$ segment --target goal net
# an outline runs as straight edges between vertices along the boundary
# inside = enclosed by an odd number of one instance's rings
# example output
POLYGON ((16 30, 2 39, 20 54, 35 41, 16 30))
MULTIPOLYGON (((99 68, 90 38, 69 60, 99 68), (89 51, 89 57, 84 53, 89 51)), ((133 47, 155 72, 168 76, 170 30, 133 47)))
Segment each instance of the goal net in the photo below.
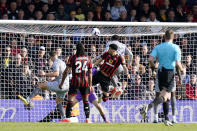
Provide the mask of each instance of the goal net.
MULTIPOLYGON (((56 50, 59 54, 59 58, 66 62, 69 56, 73 55, 76 51, 75 45, 79 43, 84 44, 87 52, 92 59, 102 54, 104 51, 106 43, 110 41, 112 35, 120 35, 120 42, 124 43, 133 54, 133 59, 132 63, 127 63, 131 77, 130 80, 122 74, 118 76, 119 83, 123 93, 118 97, 112 97, 106 102, 100 102, 108 120, 117 123, 127 123, 140 122, 141 118, 139 110, 144 104, 148 104, 155 97, 155 79, 148 65, 148 58, 150 53, 155 46, 163 41, 164 32, 169 29, 173 30, 175 33, 174 43, 180 46, 182 53, 182 62, 184 66, 185 72, 183 79, 182 85, 177 84, 176 95, 177 102, 176 105, 176 118, 178 122, 197 122, 197 107, 195 106, 197 103, 197 65, 197 24, 191 23, 158 23, 112 22, 80 22, 50 21, 17 21, 1 20, 0 23, 0 79, 0 122, 31 122, 46 121, 59 122, 60 116, 55 103, 56 93, 48 91, 43 91, 33 98, 34 107, 30 109, 25 108, 23 102, 19 99, 18 94, 25 98, 36 88, 38 82, 52 81, 53 78, 41 76, 39 71, 51 72, 52 63, 49 59, 49 51, 56 50), (93 28, 98 28, 100 32, 97 36, 92 32, 93 28)), ((82 101, 74 107, 72 113, 73 117, 80 122, 84 122, 85 118, 82 101)), ((96 108, 90 103, 90 118, 92 122, 103 122, 102 118, 96 108)), ((99 98, 102 95, 98 85, 93 88, 99 98)), ((149 122, 153 122, 153 110, 148 114, 149 118, 149 122)), ((159 114, 162 114, 162 107, 159 105, 159 114)), ((169 115, 171 120, 172 113, 171 109, 169 115)), ((66 105, 67 96, 63 104, 66 105)), ((128 55, 124 59, 129 60, 128 55)))

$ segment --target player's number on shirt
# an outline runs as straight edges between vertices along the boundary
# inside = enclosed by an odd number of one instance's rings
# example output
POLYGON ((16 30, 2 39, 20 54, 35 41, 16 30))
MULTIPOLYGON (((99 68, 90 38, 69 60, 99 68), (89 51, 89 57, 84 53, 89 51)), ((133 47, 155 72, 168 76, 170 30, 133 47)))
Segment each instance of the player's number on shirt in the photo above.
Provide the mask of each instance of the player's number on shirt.
POLYGON ((86 71, 84 72, 88 71, 87 65, 87 61, 84 61, 83 63, 80 61, 76 61, 75 65, 76 67, 75 72, 77 73, 81 73, 81 71, 86 71))

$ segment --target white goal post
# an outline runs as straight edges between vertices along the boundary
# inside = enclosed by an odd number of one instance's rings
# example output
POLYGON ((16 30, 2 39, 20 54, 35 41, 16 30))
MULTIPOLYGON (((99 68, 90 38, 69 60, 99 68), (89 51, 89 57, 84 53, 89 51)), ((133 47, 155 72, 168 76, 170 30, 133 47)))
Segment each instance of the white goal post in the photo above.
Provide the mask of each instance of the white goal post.
MULTIPOLYGON (((151 74, 147 61, 149 54, 155 46, 163 41, 163 36, 166 30, 170 29, 174 31, 175 35, 174 43, 180 45, 182 52, 182 62, 186 70, 186 75, 182 77, 184 78, 185 82, 183 85, 177 85, 177 94, 176 92, 177 104, 176 117, 178 122, 197 122, 197 116, 195 115, 197 112, 196 102, 197 96, 197 85, 191 84, 191 78, 196 77, 197 73, 197 23, 184 23, 152 22, 101 22, 79 21, 50 21, 18 20, 0 20, 0 64, 1 68, 0 73, 0 122, 34 122, 39 121, 45 118, 51 121, 58 122, 58 118, 57 114, 51 114, 51 117, 46 118, 56 107, 55 100, 56 94, 52 92, 41 92, 33 101, 35 107, 29 110, 25 109, 22 102, 18 99, 17 95, 20 94, 26 98, 35 87, 36 89, 36 82, 49 81, 52 79, 39 76, 39 70, 50 71, 51 63, 48 59, 49 52, 60 47, 62 51, 60 54, 60 58, 66 62, 71 55, 75 52, 75 45, 78 43, 84 43, 87 53, 93 58, 103 53, 106 43, 110 40, 112 35, 120 35, 120 42, 124 43, 133 53, 134 57, 132 64, 130 64, 129 72, 131 75, 131 79, 125 78, 123 74, 118 77, 121 84, 125 87, 124 92, 120 97, 115 99, 111 98, 109 101, 101 103, 108 119, 112 122, 119 123, 128 122, 140 122, 141 118, 139 111, 143 104, 148 103, 154 98, 154 89, 155 81, 151 74), (98 28, 100 32, 99 35, 92 35, 92 28, 98 28), (191 85, 190 87, 185 86, 187 83, 191 85), (27 65, 29 69, 25 69, 27 65)), ((93 122, 102 122, 102 119, 95 107, 91 103, 90 117, 93 122)), ((79 122, 83 122, 85 119, 83 109, 83 104, 79 102, 79 116, 76 108, 76 114, 79 122)), ((153 110, 149 115, 149 122, 153 122, 153 110)), ((100 97, 100 92, 98 87, 95 87, 96 94, 100 97)), ((160 106, 158 111, 162 111, 161 106, 160 106)), ((170 119, 172 114, 170 110, 170 119)))

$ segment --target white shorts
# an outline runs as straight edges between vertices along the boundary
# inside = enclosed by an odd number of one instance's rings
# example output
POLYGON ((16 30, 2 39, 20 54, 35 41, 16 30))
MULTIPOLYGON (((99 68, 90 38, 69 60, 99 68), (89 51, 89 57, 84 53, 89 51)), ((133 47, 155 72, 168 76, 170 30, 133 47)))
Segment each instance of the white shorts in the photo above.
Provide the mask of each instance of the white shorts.
POLYGON ((61 90, 59 87, 60 82, 58 81, 50 81, 52 82, 48 82, 48 87, 50 91, 56 92, 57 97, 61 99, 64 99, 66 91, 67 93, 69 89, 69 83, 67 82, 65 82, 61 90))
POLYGON ((120 73, 124 72, 123 66, 121 65, 120 64, 116 72, 114 73, 118 76, 120 73))

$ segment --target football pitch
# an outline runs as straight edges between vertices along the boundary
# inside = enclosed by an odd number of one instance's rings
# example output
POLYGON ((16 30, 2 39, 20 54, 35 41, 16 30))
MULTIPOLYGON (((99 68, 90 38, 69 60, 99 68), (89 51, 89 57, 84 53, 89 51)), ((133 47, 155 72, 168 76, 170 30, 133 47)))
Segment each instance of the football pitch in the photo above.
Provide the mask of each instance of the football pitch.
POLYGON ((93 123, 89 124, 83 123, 79 124, 75 123, 76 124, 66 123, 0 123, 0 131, 197 131, 197 124, 193 123, 182 123, 176 124, 172 126, 166 126, 162 123, 158 124, 148 123, 112 123, 108 124, 102 123, 93 123))

